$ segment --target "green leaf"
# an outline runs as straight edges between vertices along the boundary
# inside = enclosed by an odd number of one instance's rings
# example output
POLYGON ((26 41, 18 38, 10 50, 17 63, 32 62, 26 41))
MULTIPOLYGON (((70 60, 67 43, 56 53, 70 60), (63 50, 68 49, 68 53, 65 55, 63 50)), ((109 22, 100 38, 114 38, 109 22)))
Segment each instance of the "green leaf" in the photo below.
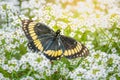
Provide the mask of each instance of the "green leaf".
POLYGON ((112 66, 113 62, 113 58, 109 58, 107 62, 107 63, 109 67, 112 66))

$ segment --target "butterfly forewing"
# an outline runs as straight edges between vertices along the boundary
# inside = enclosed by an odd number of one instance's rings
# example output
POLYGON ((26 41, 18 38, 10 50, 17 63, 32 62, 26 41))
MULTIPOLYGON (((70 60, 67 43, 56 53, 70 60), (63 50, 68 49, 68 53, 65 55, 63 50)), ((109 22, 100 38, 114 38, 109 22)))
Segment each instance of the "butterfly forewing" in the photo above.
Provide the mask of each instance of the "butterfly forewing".
POLYGON ((54 34, 54 31, 47 26, 41 23, 38 23, 31 20, 23 20, 22 23, 22 28, 25 33, 25 34, 29 41, 30 40, 34 40, 38 38, 38 36, 43 36, 45 34, 54 34))
MULTIPOLYGON (((31 38, 30 33, 29 24, 34 21, 30 20, 23 20, 22 23, 22 28, 25 34, 28 39, 28 40, 32 40, 32 36, 31 38)), ((33 29, 32 28, 32 30, 33 30, 33 29)))
POLYGON ((54 31, 47 26, 42 23, 37 23, 35 26, 34 30, 36 34, 37 35, 41 36, 45 34, 50 34, 54 35, 56 33, 54 31))

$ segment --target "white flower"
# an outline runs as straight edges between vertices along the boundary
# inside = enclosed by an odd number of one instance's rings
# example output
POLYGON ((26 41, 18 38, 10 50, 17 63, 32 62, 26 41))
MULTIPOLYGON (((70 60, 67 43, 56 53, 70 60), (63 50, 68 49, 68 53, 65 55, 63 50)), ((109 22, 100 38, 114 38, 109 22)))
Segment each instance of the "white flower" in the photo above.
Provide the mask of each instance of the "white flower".
POLYGON ((34 78, 30 76, 27 76, 20 79, 21 80, 36 80, 34 78))
POLYGON ((109 80, 117 80, 115 76, 111 76, 109 80))
POLYGON ((66 23, 61 21, 57 21, 57 26, 63 28, 61 29, 65 29, 68 25, 66 23))
POLYGON ((43 78, 43 76, 38 74, 34 74, 35 78, 39 79, 43 78))
POLYGON ((56 25, 56 21, 53 20, 47 25, 52 28, 52 27, 56 25))
POLYGON ((4 77, 2 73, 0 73, 0 80, 11 80, 8 78, 4 77))
POLYGON ((28 67, 26 63, 22 64, 22 67, 20 68, 25 69, 28 67))
POLYGON ((74 37, 75 35, 74 31, 73 33, 72 31, 70 34, 70 37, 74 37))

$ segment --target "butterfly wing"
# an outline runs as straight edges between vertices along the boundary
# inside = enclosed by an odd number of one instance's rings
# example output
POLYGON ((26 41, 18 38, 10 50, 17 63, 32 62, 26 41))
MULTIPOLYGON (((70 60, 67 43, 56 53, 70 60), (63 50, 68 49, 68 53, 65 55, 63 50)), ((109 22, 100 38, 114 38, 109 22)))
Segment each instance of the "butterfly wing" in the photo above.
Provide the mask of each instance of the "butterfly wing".
POLYGON ((55 37, 55 35, 56 33, 51 29, 45 25, 41 23, 37 23, 31 20, 23 20, 22 23, 23 27, 22 28, 25 34, 29 41, 28 43, 28 47, 34 51, 43 51, 44 55, 49 59, 51 60, 55 60, 61 57, 62 55, 66 57, 72 59, 70 58, 75 58, 80 56, 84 56, 88 55, 89 51, 88 50, 84 45, 69 37, 68 37, 61 35, 59 37, 55 37))
POLYGON ((55 32, 47 26, 41 23, 38 23, 31 20, 23 20, 22 23, 22 28, 25 34, 29 41, 30 40, 34 40, 38 38, 38 35, 40 39, 40 35, 41 36, 45 37, 42 35, 47 34, 54 34, 55 32))
POLYGON ((71 59, 74 58, 80 57, 87 56, 89 53, 88 49, 82 44, 79 42, 78 42, 72 38, 61 35, 61 41, 64 47, 64 51, 63 55, 66 57, 71 59))
POLYGON ((38 51, 36 52, 41 51, 42 51, 46 49, 47 46, 51 44, 50 42, 52 41, 53 37, 54 36, 49 35, 45 36, 47 35, 43 35, 43 39, 42 37, 38 38, 35 40, 29 41, 28 46, 29 48, 35 52, 38 51))
POLYGON ((55 60, 60 58, 61 57, 62 57, 63 50, 62 49, 63 46, 62 45, 60 42, 59 38, 54 37, 52 41, 50 43, 49 41, 50 45, 48 45, 44 51, 44 55, 51 60, 55 60))
POLYGON ((25 34, 29 41, 28 43, 28 47, 34 51, 43 51, 45 48, 47 44, 48 46, 48 42, 52 40, 51 39, 53 36, 54 35, 54 31, 47 26, 41 23, 37 23, 31 20, 23 20, 22 23, 23 27, 22 25, 22 28, 25 34))

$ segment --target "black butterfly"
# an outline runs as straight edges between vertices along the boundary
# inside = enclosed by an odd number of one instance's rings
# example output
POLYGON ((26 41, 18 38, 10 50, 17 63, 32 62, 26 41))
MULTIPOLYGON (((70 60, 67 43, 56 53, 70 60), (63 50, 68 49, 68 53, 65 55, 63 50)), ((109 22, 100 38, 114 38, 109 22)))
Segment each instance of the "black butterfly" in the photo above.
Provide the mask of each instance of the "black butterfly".
POLYGON ((43 52, 46 57, 51 60, 61 59, 59 58, 63 56, 68 58, 70 59, 84 56, 87 56, 89 53, 88 49, 82 44, 79 42, 78 42, 72 38, 64 36, 65 35, 60 35, 60 30, 58 30, 55 32, 47 26, 41 23, 38 23, 31 20, 23 20, 22 23, 22 29, 24 30, 25 34, 29 41, 28 43, 28 47, 34 51, 38 51, 36 52, 40 51, 43 52))

